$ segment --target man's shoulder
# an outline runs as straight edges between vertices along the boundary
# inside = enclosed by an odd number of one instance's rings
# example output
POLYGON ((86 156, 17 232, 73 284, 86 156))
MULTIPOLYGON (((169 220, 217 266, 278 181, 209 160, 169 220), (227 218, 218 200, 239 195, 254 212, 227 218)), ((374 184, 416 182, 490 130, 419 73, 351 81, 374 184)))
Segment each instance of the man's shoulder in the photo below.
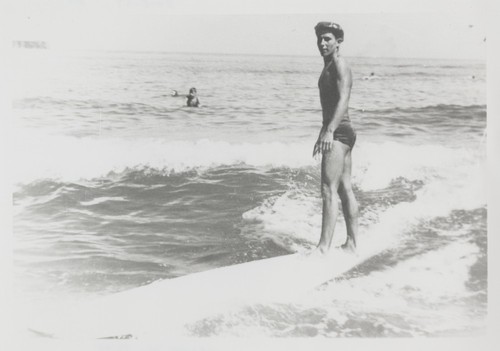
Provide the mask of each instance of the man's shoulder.
POLYGON ((348 61, 342 56, 341 55, 338 59, 338 68, 345 72, 346 71, 350 71, 350 65, 348 61))
POLYGON ((337 59, 336 68, 336 73, 339 78, 342 77, 349 77, 352 75, 350 66, 346 59, 341 56, 337 59))

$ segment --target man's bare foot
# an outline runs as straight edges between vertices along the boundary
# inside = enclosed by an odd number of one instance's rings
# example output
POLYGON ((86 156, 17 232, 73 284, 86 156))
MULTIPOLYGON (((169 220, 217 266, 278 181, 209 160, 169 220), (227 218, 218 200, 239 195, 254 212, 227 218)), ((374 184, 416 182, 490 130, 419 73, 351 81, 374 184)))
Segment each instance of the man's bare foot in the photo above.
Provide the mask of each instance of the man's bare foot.
POLYGON ((310 251, 309 255, 314 256, 320 256, 327 255, 330 251, 330 249, 324 246, 318 245, 317 247, 310 251))
POLYGON ((355 253, 356 251, 356 245, 354 241, 348 237, 345 243, 340 247, 344 250, 348 252, 355 253))

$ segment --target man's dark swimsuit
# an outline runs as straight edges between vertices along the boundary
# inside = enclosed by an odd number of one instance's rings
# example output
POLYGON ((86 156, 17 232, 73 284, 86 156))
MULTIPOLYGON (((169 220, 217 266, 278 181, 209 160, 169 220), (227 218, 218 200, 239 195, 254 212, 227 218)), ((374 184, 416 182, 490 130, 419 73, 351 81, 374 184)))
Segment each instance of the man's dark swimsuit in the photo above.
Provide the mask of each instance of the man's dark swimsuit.
POLYGON ((355 143, 356 139, 356 133, 351 124, 349 117, 344 117, 337 128, 334 132, 334 134, 333 139, 341 142, 347 145, 352 149, 355 143))
MULTIPOLYGON (((332 93, 330 89, 322 89, 321 84, 322 79, 324 79, 325 75, 332 75, 336 76, 338 74, 330 72, 330 70, 335 70, 329 66, 322 72, 318 82, 318 84, 320 95, 320 99, 323 111, 329 111, 333 114, 335 110, 340 97, 337 89, 333 91, 334 98, 332 99, 332 93)), ((356 139, 356 133, 351 124, 350 118, 348 114, 343 116, 343 117, 340 123, 337 128, 334 132, 333 139, 341 142, 347 145, 352 149, 355 143, 356 139)), ((325 120, 323 120, 323 125, 325 124, 325 120)))

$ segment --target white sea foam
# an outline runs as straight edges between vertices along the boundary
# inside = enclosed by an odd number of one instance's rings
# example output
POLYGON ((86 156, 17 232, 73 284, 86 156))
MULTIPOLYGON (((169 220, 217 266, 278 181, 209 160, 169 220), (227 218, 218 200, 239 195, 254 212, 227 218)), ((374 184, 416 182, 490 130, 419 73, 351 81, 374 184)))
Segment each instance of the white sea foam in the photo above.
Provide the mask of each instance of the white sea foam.
POLYGON ((478 246, 464 241, 456 242, 442 248, 419 255, 380 271, 376 271, 364 276, 341 281, 333 282, 323 289, 314 293, 314 297, 304 301, 307 306, 313 302, 325 306, 333 303, 336 307, 331 317, 339 321, 343 320, 338 317, 348 313, 373 314, 379 313, 404 316, 408 323, 413 324, 417 335, 421 333, 434 333, 461 328, 470 323, 466 306, 457 306, 455 301, 471 295, 466 286, 469 276, 470 267, 477 261, 478 246), (431 306, 439 306, 434 313, 431 306))
POLYGON ((448 178, 451 173, 458 173, 459 176, 469 172, 471 166, 477 164, 477 160, 480 150, 456 149, 438 145, 409 145, 393 142, 367 143, 356 149, 353 155, 354 163, 353 177, 355 182, 362 185, 364 190, 380 189, 389 185, 392 180, 401 177, 411 180, 426 180, 436 178, 448 178))
MULTIPOLYGON (((83 138, 41 135, 33 132, 24 131, 15 135, 12 162, 14 179, 18 182, 23 183, 45 178, 58 179, 65 181, 76 181, 82 179, 93 179, 105 176, 111 172, 120 173, 128 169, 139 169, 150 168, 161 172, 172 173, 242 163, 257 167, 283 167, 296 168, 319 165, 311 156, 311 143, 305 142, 289 143, 273 142, 256 144, 246 143, 232 143, 205 139, 196 141, 174 141, 152 138, 132 139, 114 138, 116 139, 83 138)), ((434 145, 415 146, 389 142, 380 144, 359 142, 353 153, 354 160, 353 179, 356 184, 366 190, 386 187, 392 180, 401 177, 411 180, 426 180, 439 177, 447 178, 449 173, 466 174, 472 165, 476 164, 477 150, 457 149, 434 145)))
POLYGON ((90 206, 106 202, 112 201, 116 201, 120 202, 127 201, 124 197, 99 197, 89 201, 84 201, 80 202, 81 205, 86 206, 90 206))
MULTIPOLYGON (((390 207, 378 210, 374 218, 364 221, 370 224, 361 227, 360 249, 362 254, 370 254, 363 249, 375 252, 392 245, 422 220, 448 215, 454 209, 473 209, 486 205, 486 199, 481 166, 474 159, 472 153, 467 153, 462 150, 454 150, 438 147, 434 149, 434 153, 440 154, 443 160, 439 162, 438 157, 433 155, 427 164, 425 155, 431 151, 426 147, 406 147, 410 152, 417 155, 422 152, 420 159, 408 160, 402 165, 396 165, 386 173, 374 160, 367 161, 364 165, 374 165, 374 167, 359 170, 362 174, 355 179, 362 190, 371 189, 374 184, 372 178, 377 177, 378 186, 398 177, 413 179, 422 179, 424 183, 422 188, 415 192, 416 200, 409 202, 402 202, 390 207)), ((310 248, 317 243, 321 229, 321 203, 319 189, 316 197, 295 188, 277 197, 269 199, 259 206, 243 214, 243 218, 258 229, 253 231, 272 239, 279 244, 292 250, 301 250, 310 248)), ((345 241, 345 223, 338 219, 333 245, 337 246, 345 241)), ((385 158, 380 156, 380 149, 371 155, 383 164, 388 165, 385 158)), ((371 153, 368 148, 361 148, 363 153, 371 153)))
POLYGON ((250 144, 232 144, 221 141, 200 140, 195 142, 179 141, 171 141, 160 139, 137 139, 131 140, 63 137, 59 136, 42 138, 24 135, 15 141, 13 164, 15 179, 22 183, 33 181, 37 179, 50 178, 71 181, 103 177, 112 172, 119 173, 128 169, 149 168, 168 173, 182 172, 194 169, 205 169, 222 165, 230 165, 242 163, 253 166, 298 167, 316 164, 310 155, 310 145, 274 143, 250 144))
POLYGON ((321 208, 320 199, 302 194, 298 191, 289 191, 284 194, 274 198, 270 198, 261 205, 244 213, 243 218, 245 221, 257 223, 258 231, 248 234, 251 235, 264 236, 272 239, 280 245, 291 249, 295 251, 302 251, 312 248, 315 238, 314 234, 318 232, 321 221, 321 208))
POLYGON ((437 250, 429 251, 425 253, 400 262, 396 266, 373 272, 368 275, 330 284, 327 289, 340 299, 346 298, 356 303, 364 301, 370 306, 369 300, 384 298, 389 300, 396 299, 393 303, 381 304, 386 308, 407 306, 407 300, 411 299, 430 304, 440 302, 444 299, 449 300, 469 294, 465 284, 468 280, 470 267, 476 262, 479 249, 476 245, 463 240, 455 242, 437 250), (400 304, 395 303, 400 299, 400 304))

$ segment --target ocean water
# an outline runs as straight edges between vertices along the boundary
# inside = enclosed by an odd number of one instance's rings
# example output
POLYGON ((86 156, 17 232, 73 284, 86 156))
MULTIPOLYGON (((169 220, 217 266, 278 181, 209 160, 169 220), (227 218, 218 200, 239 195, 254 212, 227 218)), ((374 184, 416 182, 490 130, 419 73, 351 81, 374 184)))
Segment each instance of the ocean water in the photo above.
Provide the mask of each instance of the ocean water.
MULTIPOLYGON (((320 57, 307 57, 119 52, 60 52, 48 50, 16 50, 14 64, 12 157, 14 221, 14 289, 19 302, 42 303, 107 295, 153 282, 219 267, 312 249, 318 241, 321 227, 320 165, 311 155, 321 124, 321 111, 316 83, 323 65, 320 57), (197 87, 202 108, 185 108, 185 98, 169 96, 172 88, 186 94, 191 86, 197 87)), ((428 336, 470 335, 485 332, 487 305, 487 206, 485 193, 486 63, 471 61, 371 58, 348 58, 354 75, 349 113, 359 136, 353 151, 353 181, 360 208, 360 246, 381 241, 385 249, 345 274, 320 286, 307 296, 292 303, 251 305, 192 322, 184 328, 186 336, 361 337, 428 336)), ((335 231, 341 240, 346 233, 341 214, 335 231)))

